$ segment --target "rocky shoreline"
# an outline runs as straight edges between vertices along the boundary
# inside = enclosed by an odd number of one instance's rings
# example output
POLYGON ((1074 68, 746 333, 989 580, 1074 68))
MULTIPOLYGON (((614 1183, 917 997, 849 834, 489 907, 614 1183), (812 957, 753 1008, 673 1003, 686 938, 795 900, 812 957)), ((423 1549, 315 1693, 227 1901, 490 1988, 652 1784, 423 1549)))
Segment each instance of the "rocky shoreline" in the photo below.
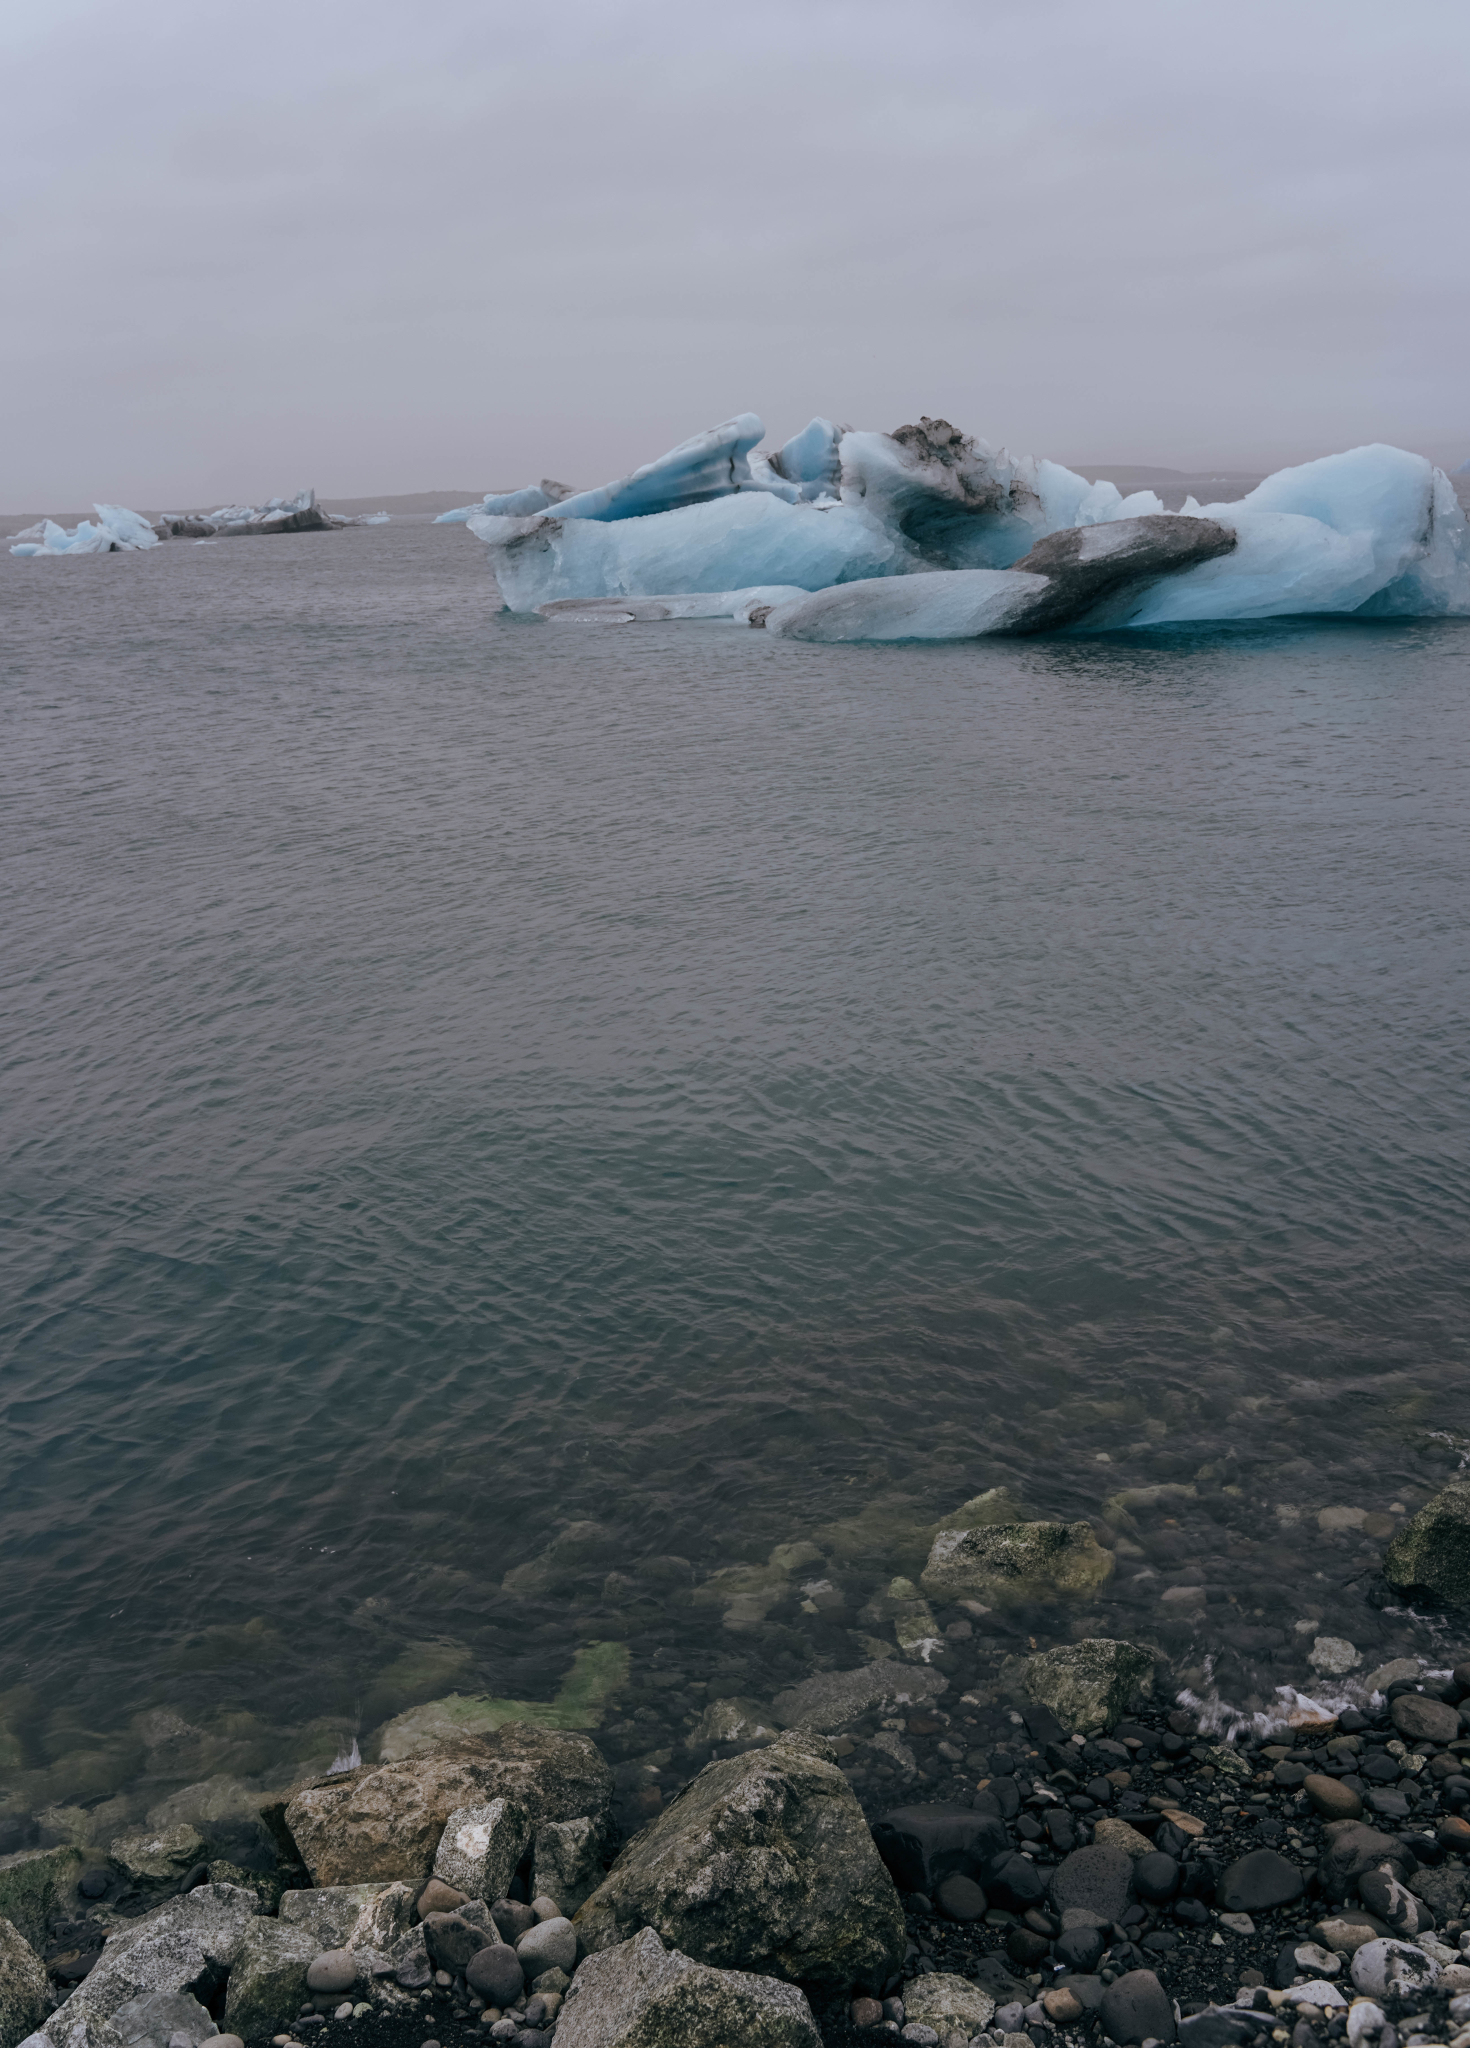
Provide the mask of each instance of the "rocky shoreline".
MULTIPOLYGON (((1401 1657, 1357 1678, 1353 1644, 1319 1635, 1311 1663, 1342 1697, 1311 1701, 1285 1688, 1272 1712, 1232 1713, 1180 1683, 1157 1644, 1092 1636, 1001 1659, 991 1684, 965 1683, 964 1651, 1007 1606, 1086 1601, 1115 1566, 1091 1525, 1020 1521, 996 1495, 981 1496, 934 1535, 919 1583, 895 1578, 869 1618, 893 1632, 865 1665, 813 1673, 763 1702, 735 1694, 710 1700, 688 1732, 682 1789, 658 1782, 671 1761, 618 1765, 618 1723, 597 1742, 582 1727, 627 1678, 627 1657, 590 1651, 541 1725, 456 1695, 402 1715, 379 1732, 374 1754, 260 1801, 254 1851, 187 1823, 0 1856, 0 2048, 186 2048, 229 2035, 250 2048, 419 2048, 491 2040, 528 2048, 807 2048, 899 2038, 922 2048, 1069 2048, 1181 2041, 1197 2048, 1470 2046, 1470 1665, 1401 1657)), ((1470 1593, 1470 1484, 1454 1481, 1393 1536, 1384 1565, 1389 1585, 1453 1609, 1470 1593)), ((713 1595, 730 1612, 817 1561, 795 1544, 767 1567, 734 1567, 713 1595)))

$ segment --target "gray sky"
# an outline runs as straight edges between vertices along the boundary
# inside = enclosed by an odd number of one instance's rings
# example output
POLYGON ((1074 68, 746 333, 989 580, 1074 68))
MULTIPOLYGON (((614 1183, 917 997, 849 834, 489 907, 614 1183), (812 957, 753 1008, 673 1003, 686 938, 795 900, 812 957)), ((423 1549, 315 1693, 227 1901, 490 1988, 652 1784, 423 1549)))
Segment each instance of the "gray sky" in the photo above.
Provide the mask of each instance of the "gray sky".
POLYGON ((1470 8, 1453 0, 775 0, 562 0, 552 9, 476 0, 255 0, 243 7, 184 0, 19 0, 0 17, 1 507, 197 504, 316 486, 325 496, 515 486, 544 474, 591 486, 740 409, 758 410, 777 441, 818 413, 881 429, 930 412, 1015 449, 1079 461, 1263 467, 1381 438, 1457 463, 1470 454, 1466 359, 1470 8))

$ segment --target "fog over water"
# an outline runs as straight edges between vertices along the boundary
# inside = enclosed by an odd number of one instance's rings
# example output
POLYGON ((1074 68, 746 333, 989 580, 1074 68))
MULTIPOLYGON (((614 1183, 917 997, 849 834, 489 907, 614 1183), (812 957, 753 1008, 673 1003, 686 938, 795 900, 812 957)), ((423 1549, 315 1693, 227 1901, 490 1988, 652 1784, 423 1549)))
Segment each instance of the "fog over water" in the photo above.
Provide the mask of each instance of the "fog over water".
POLYGON ((1151 1, 978 8, 957 0, 718 7, 574 0, 551 13, 452 0, 418 11, 335 0, 230 13, 163 0, 139 12, 76 0, 0 22, 0 194, 8 241, 0 348, 11 405, 0 503, 13 510, 85 506, 98 497, 152 506, 257 499, 311 482, 326 496, 512 486, 546 473, 590 485, 747 406, 781 439, 816 412, 884 429, 928 411, 1015 447, 1072 461, 1255 470, 1367 440, 1388 439, 1458 464, 1470 451, 1464 360, 1463 168, 1470 24, 1463 7, 1251 0, 1224 12, 1151 1))

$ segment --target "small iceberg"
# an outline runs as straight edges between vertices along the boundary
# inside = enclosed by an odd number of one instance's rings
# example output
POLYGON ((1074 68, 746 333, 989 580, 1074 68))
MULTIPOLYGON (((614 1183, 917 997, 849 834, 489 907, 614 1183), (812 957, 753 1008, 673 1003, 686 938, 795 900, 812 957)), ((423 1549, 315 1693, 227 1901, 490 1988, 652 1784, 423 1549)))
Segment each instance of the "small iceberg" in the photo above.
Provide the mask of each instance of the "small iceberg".
POLYGON ((138 551, 158 546, 160 537, 145 517, 125 507, 95 504, 96 523, 84 520, 69 531, 48 518, 12 536, 11 554, 22 557, 138 551))
POLYGON ((157 524, 165 536, 196 539, 335 530, 349 527, 388 524, 391 515, 385 511, 354 515, 332 514, 318 504, 315 491, 307 488, 291 498, 277 497, 260 506, 228 505, 207 513, 163 513, 157 524))
POLYGON ((889 433, 851 430, 820 416, 774 453, 761 453, 762 420, 743 412, 609 484, 577 493, 547 482, 449 513, 486 545, 504 603, 512 610, 597 625, 691 616, 734 618, 800 639, 957 639, 996 633, 1110 629, 1307 614, 1405 617, 1470 616, 1470 530, 1449 478, 1422 457, 1378 443, 1280 471, 1239 500, 1167 510, 1158 495, 1088 480, 1048 459, 1013 455, 929 416, 889 433), (779 597, 741 605, 747 594, 775 589, 779 597), (696 594, 711 602, 697 613, 681 602, 696 594))

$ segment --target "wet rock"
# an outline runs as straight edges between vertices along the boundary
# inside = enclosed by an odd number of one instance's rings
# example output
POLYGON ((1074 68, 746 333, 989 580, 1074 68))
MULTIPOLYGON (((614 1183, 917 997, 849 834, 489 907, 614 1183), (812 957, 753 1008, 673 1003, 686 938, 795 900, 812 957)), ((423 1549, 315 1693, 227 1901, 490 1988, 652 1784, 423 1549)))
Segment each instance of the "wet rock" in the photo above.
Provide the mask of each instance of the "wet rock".
POLYGON ((944 1917, 962 1923, 977 1921, 982 1918, 987 1909, 986 1895, 981 1887, 970 1878, 959 1874, 954 1874, 942 1880, 935 1894, 936 1905, 944 1917))
POLYGON ((1022 1683, 1030 1697, 1049 1708, 1066 1731, 1077 1732, 1115 1725, 1135 1695, 1152 1691, 1155 1660, 1145 1648, 1127 1642, 1098 1638, 1086 1638, 1029 1657, 1022 1668, 1022 1683))
MULTIPOLYGON (((1457 1739, 1460 1733, 1460 1715, 1456 1708, 1437 1699, 1414 1693, 1406 1693, 1394 1699, 1390 1707, 1390 1719, 1407 1744, 1428 1741, 1443 1745, 1457 1739)), ((1470 1596, 1470 1580, 1466 1580, 1466 1594, 1470 1596)))
POLYGON ((1076 1973, 1089 1974, 1096 1971, 1109 1944, 1109 1939, 1102 1927, 1076 1926, 1064 1929, 1052 1945, 1056 1961, 1076 1973))
POLYGON ((322 1950, 318 1941, 309 1929, 278 1920, 255 1918, 246 1929, 230 1971, 224 2015, 225 2028, 247 2039, 266 2038, 290 2022, 308 1996, 307 1972, 322 1950))
POLYGON ((1297 1866, 1271 1848, 1261 1848, 1247 1853, 1227 1866, 1216 1887, 1216 1905, 1227 1911, 1249 1913, 1266 1910, 1292 1901, 1301 1896, 1304 1886, 1303 1874, 1297 1866))
POLYGON ((1076 1850, 1063 1859, 1051 1876, 1050 1893, 1053 1909, 1084 1908, 1111 1922, 1117 1922, 1128 1907, 1134 1870, 1133 1861, 1123 1849, 1096 1844, 1076 1850))
POLYGON ((942 1673, 929 1667, 880 1660, 847 1672, 820 1672, 775 1697, 771 1712, 782 1726, 829 1732, 876 1710, 889 1715, 903 1709, 921 1709, 946 1691, 949 1683, 942 1673))
POLYGON ((931 2027, 939 2039, 954 2031, 961 2031, 966 2040, 988 2027, 995 2010, 994 1998, 982 1987, 958 1975, 937 1972, 921 1976, 907 1986, 904 1995, 905 2022, 931 2027))
POLYGON ((571 1523, 535 1558, 507 1572, 502 1580, 502 1591, 522 1597, 536 1597, 554 1591, 599 1566, 606 1570, 614 1547, 610 1534, 600 1524, 585 1520, 571 1523))
POLYGON ((467 1896, 489 1902, 504 1895, 532 1838, 532 1823, 526 1812, 513 1801, 498 1798, 488 1802, 459 1808, 449 1815, 434 1858, 434 1876, 467 1896))
POLYGON ((773 1565, 744 1564, 727 1567, 712 1574, 694 1593, 695 1606, 723 1608, 723 1623, 726 1628, 739 1632, 758 1628, 765 1620, 771 1609, 794 1590, 789 1573, 773 1565))
POLYGON ((1439 1967, 1422 1949, 1402 1941, 1386 1939, 1366 1943, 1355 1951, 1350 1968, 1354 1988, 1369 1998, 1380 1998, 1391 1993, 1407 1995, 1432 1985, 1439 1977, 1439 1967))
POLYGON ((587 1817, 567 1821, 542 1823, 535 1831, 533 1848, 532 1887, 534 1892, 551 1896, 567 1916, 573 1916, 603 1878, 603 1832, 599 1824, 587 1817))
POLYGON ((578 1935, 570 1920, 558 1917, 541 1921, 520 1938, 516 1945, 516 1954, 527 1977, 535 1980, 544 1971, 556 1969, 572 1972, 577 1964, 578 1935))
POLYGON ((737 1966, 834 1991, 878 1986, 899 1967, 906 1944, 898 1896, 829 1744, 820 1736, 790 1731, 768 1747, 711 1764, 623 1850, 605 1880, 577 1914, 576 1927, 587 1949, 595 1953, 620 1945, 640 1926, 650 1926, 683 1954, 719 1967, 737 1966))
POLYGON ((144 1893, 160 1894, 177 1888, 181 1880, 208 1856, 208 1846, 203 1836, 191 1825, 181 1824, 161 1829, 145 1828, 130 1830, 113 1841, 109 1852, 111 1861, 128 1884, 144 1893))
POLYGON ((470 1989, 488 2004, 504 2008, 513 2004, 522 1994, 525 1974, 515 1950, 505 1943, 483 1946, 471 1959, 466 1970, 466 1980, 470 1989))
POLYGON ((68 1845, 17 1852, 0 1857, 0 1916, 9 1921, 30 1945, 37 1948, 44 1948, 48 1920, 68 1903, 74 1886, 88 1860, 76 1846, 68 1845))
POLYGON ((1411 1940, 1434 1929, 1435 1917, 1429 1905, 1392 1874, 1380 1871, 1368 1871, 1358 1879, 1359 1895, 1365 1908, 1388 1927, 1392 1934, 1411 1940))
POLYGON ((932 1598, 954 1601, 967 1596, 1000 1607, 1091 1597, 1113 1572, 1114 1555, 1099 1544, 1089 1523, 1034 1522, 959 1530, 941 1530, 934 1540, 920 1583, 932 1598))
POLYGON ((1327 1824, 1323 1830, 1324 1842, 1319 1867, 1319 1881, 1328 1898, 1339 1899, 1350 1889, 1355 1890, 1358 1878, 1368 1870, 1384 1866, 1403 1876, 1409 1855, 1398 1839, 1361 1822, 1345 1821, 1327 1824))
POLYGON ((440 1839, 451 1812, 505 1798, 525 1812, 533 1822, 590 1816, 604 1824, 612 1806, 612 1772, 593 1743, 584 1735, 512 1722, 488 1735, 458 1740, 434 1752, 323 1779, 297 1793, 285 1808, 284 1823, 316 1884, 325 1886, 396 1878, 420 1887, 430 1874, 440 1839))
POLYGON ((708 1748, 732 1743, 766 1741, 773 1739, 780 1731, 780 1726, 771 1713, 752 1700, 731 1697, 712 1701, 706 1708, 687 1739, 690 1748, 708 1748))
POLYGON ((1165 1904, 1172 1900, 1178 1890, 1182 1876, 1181 1866, 1175 1858, 1163 1852, 1151 1851, 1135 1861, 1133 1868, 1133 1883, 1137 1896, 1146 1903, 1157 1905, 1165 1904))
POLYGON ((39 1956, 8 1919, 0 1918, 0 2044, 8 2048, 23 2040, 41 2024, 51 2010, 52 2000, 46 1969, 39 1956))
POLYGON ((1009 1852, 993 1859, 984 1866, 983 1883, 988 1896, 995 1905, 1012 1912, 1022 1913, 1039 1906, 1046 1895, 1046 1878, 1030 1859, 1017 1853, 1009 1852))
POLYGON ((820 2048, 820 2038, 805 1996, 790 1984, 764 1976, 711 1968, 664 1944, 650 1927, 630 1939, 588 1958, 579 1969, 557 2017, 556 2048, 820 2048))
POLYGON ((1470 1481, 1454 1479, 1399 1530, 1390 1543, 1384 1558, 1384 1575, 1397 1591, 1419 1593, 1451 1604, 1462 1602, 1470 1595, 1470 1481))
POLYGON ((1315 1810, 1327 1820, 1355 1820, 1361 1817, 1364 1805, 1358 1793, 1337 1778, 1312 1772, 1304 1778, 1302 1788, 1315 1810))
POLYGON ((1156 1974, 1152 1970, 1138 1969, 1126 1973, 1104 1991, 1100 2008, 1104 2033, 1117 2044, 1136 2044, 1150 2039, 1171 2043, 1175 2038, 1175 2022, 1172 2004, 1156 1974))
POLYGON ((978 1880, 981 1871, 992 1859, 1009 1854, 1010 1842, 1000 1818, 955 1804, 935 1803, 894 1808, 872 1824, 873 1840, 899 1891, 932 1895, 943 1879, 954 1874, 978 1880))

